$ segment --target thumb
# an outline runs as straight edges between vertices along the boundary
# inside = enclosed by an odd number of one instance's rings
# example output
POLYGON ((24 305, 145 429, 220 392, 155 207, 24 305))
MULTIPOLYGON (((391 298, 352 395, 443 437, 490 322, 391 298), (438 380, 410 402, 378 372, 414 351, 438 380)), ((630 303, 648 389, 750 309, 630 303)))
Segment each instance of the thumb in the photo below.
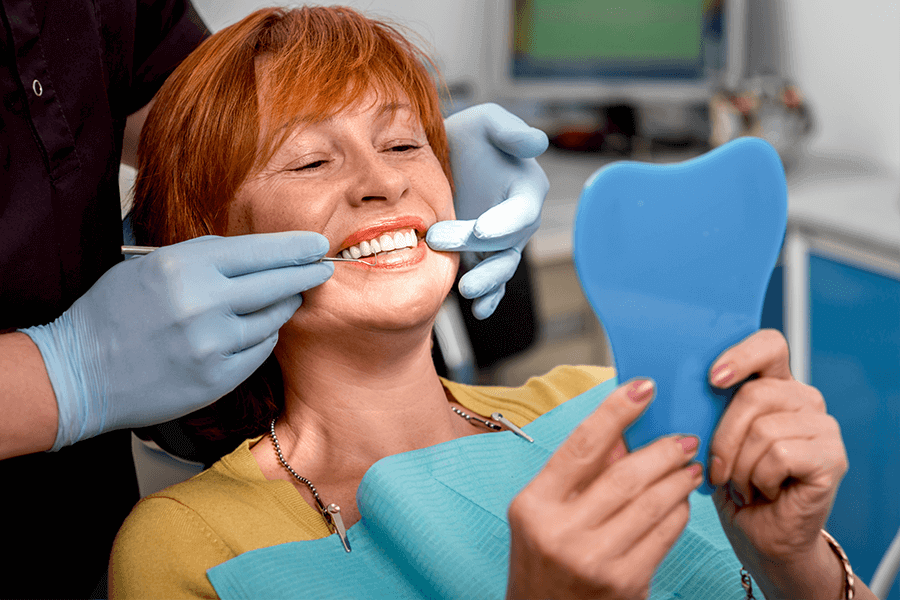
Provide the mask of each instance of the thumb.
POLYGON ((522 159, 534 158, 542 154, 549 147, 549 140, 543 131, 529 126, 520 118, 497 105, 485 105, 485 125, 487 136, 491 143, 503 152, 522 159))

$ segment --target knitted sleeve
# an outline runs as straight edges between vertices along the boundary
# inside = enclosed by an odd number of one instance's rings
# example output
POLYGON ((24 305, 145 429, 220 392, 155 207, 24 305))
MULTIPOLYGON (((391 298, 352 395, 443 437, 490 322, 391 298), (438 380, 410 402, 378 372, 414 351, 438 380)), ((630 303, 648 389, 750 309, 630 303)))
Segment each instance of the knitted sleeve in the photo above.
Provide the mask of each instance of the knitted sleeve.
POLYGON ((115 539, 109 567, 109 598, 218 598, 206 575, 206 570, 235 556, 226 545, 195 511, 174 499, 162 497, 149 497, 140 501, 126 520, 115 539))

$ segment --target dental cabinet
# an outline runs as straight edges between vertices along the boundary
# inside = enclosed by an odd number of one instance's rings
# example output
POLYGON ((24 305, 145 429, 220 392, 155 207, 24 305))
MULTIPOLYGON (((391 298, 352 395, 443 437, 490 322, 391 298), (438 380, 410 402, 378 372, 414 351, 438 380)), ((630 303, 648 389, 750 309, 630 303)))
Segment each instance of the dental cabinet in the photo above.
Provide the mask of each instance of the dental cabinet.
MULTIPOLYGON (((900 495, 900 175, 875 164, 838 155, 808 153, 788 170, 789 216, 785 242, 764 302, 762 325, 783 331, 790 345, 793 376, 819 389, 840 425, 851 466, 842 483, 827 528, 843 545, 859 578, 868 583, 900 526, 900 513, 896 500, 900 495)), ((541 226, 527 248, 535 272, 541 328, 540 342, 519 362, 498 375, 510 384, 553 363, 590 361, 614 364, 601 327, 580 295, 577 279, 571 266, 572 224, 581 187, 591 174, 610 160, 596 155, 560 152, 552 149, 538 159, 550 179, 550 190, 543 213, 541 226)), ((670 162, 692 158, 681 151, 636 155, 632 160, 670 162)), ((887 598, 900 600, 900 583, 895 581, 887 598)))
MULTIPOLYGON (((785 266, 785 331, 792 350, 791 365, 794 376, 820 389, 831 413, 840 423, 850 465, 837 496, 827 528, 841 543, 859 577, 868 583, 900 526, 900 510, 895 499, 900 495, 900 289, 900 177, 869 162, 829 155, 810 156, 789 174, 789 226, 782 255, 785 266)), ((900 583, 894 582, 887 599, 900 600, 900 583)))

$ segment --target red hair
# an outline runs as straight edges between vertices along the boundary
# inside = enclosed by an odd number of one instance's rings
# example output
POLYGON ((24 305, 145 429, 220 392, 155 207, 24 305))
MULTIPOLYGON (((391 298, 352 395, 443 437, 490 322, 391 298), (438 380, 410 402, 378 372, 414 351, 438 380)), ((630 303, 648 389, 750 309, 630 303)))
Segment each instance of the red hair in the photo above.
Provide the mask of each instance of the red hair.
POLYGON ((425 65, 437 71, 433 62, 393 26, 366 17, 347 7, 305 7, 297 9, 272 8, 259 10, 208 38, 173 72, 159 92, 141 134, 133 216, 136 235, 141 243, 159 246, 209 234, 223 234, 228 204, 248 176, 266 163, 291 132, 293 123, 328 118, 360 101, 371 88, 384 100, 395 100, 404 93, 422 125, 430 145, 452 186, 448 147, 436 86, 425 65), (261 86, 266 99, 264 107, 257 102, 261 86))
MULTIPOLYGON (((263 167, 299 122, 328 118, 360 101, 372 88, 383 101, 395 101, 404 95, 421 122, 430 145, 452 186, 448 147, 436 86, 425 65, 437 71, 432 61, 393 26, 366 17, 347 7, 305 7, 297 9, 274 8, 259 10, 208 38, 175 70, 158 93, 141 134, 132 218, 138 243, 156 246, 168 245, 199 236, 224 233, 228 206, 245 180, 257 169, 263 167), (258 100, 260 91, 267 100, 262 107, 258 100)), ((278 416, 284 406, 280 367, 272 355, 253 376, 234 391, 211 406, 181 420, 183 428, 198 434, 191 457, 209 464, 248 437, 263 433, 271 419, 278 416)))

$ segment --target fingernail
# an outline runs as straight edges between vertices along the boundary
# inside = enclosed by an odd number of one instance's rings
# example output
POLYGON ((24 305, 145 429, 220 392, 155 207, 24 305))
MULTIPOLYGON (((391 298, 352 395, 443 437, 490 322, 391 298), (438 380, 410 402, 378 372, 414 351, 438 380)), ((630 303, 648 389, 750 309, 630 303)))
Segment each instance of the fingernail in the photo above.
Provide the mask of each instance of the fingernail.
POLYGON ((702 465, 699 463, 694 463, 688 466, 686 470, 690 473, 692 477, 697 478, 701 475, 702 471, 702 465))
POLYGON ((711 376, 711 381, 715 386, 724 387, 734 375, 734 371, 730 363, 726 363, 721 365, 720 365, 713 370, 711 376))
POLYGON ((652 381, 648 380, 642 380, 632 383, 627 393, 630 398, 636 403, 643 402, 649 399, 653 393, 654 385, 652 381))
POLYGON ((685 454, 689 454, 695 451, 699 444, 699 438, 692 436, 687 436, 677 440, 681 446, 685 454))

